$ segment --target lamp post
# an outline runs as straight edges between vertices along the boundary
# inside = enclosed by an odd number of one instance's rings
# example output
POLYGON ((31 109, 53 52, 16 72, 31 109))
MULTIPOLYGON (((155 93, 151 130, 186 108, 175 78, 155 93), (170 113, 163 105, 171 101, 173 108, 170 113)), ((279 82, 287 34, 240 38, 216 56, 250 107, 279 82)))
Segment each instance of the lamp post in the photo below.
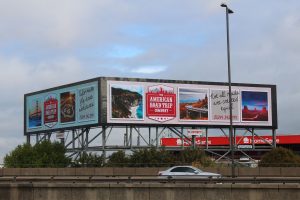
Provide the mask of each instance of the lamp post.
POLYGON ((229 135, 230 143, 231 159, 232 163, 231 161, 232 178, 236 177, 235 176, 234 150, 234 139, 233 132, 232 113, 232 101, 231 82, 231 77, 230 58, 230 51, 229 32, 229 14, 235 13, 230 9, 229 9, 227 5, 223 3, 222 2, 221 7, 226 7, 226 21, 227 39, 227 54, 228 72, 228 77, 229 95, 229 104, 230 120, 229 135))

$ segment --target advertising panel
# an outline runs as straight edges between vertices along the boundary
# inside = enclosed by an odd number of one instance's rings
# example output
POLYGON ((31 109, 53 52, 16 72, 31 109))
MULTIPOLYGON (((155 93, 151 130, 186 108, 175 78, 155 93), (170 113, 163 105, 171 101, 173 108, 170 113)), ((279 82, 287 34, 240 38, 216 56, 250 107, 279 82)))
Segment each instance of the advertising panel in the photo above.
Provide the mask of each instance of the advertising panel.
POLYGON ((144 89, 141 85, 121 84, 113 84, 115 85, 111 85, 110 92, 111 90, 111 99, 110 103, 111 111, 111 116, 109 116, 113 119, 135 120, 142 120, 144 116, 144 111, 143 107, 144 103, 144 89))
MULTIPOLYGON (((106 106, 107 118, 106 123, 111 124, 142 124, 149 125, 153 124, 172 125, 213 126, 228 126, 230 117, 229 105, 229 95, 228 86, 223 84, 205 84, 174 82, 165 82, 137 81, 107 80, 107 108, 106 106)), ((232 85, 231 99, 233 125, 236 127, 270 127, 274 126, 272 112, 272 86, 244 84, 232 85)))
POLYGON ((176 117, 176 95, 174 91, 174 88, 163 85, 159 85, 155 86, 152 86, 148 87, 148 91, 146 94, 146 116, 150 119, 152 119, 161 122, 167 121, 172 119, 176 117))
MULTIPOLYGON (((229 101, 229 90, 220 90, 212 89, 210 94, 211 106, 211 119, 214 121, 225 121, 230 119, 230 113, 229 106, 230 108, 229 101)), ((240 104, 240 100, 239 95, 240 97, 240 93, 238 90, 234 90, 231 92, 232 96, 232 118, 233 122, 239 122, 240 116, 239 106, 240 104)))
POLYGON ((82 83, 65 86, 25 95, 25 133, 32 133, 53 131, 75 127, 81 127, 83 126, 99 124, 99 104, 98 79, 93 81, 87 81, 82 83))

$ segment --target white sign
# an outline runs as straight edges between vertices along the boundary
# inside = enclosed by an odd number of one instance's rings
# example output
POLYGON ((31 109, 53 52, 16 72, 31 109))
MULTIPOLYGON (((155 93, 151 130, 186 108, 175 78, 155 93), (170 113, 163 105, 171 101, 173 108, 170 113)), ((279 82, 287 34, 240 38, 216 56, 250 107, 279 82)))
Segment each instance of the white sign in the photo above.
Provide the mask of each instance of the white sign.
POLYGON ((254 147, 251 145, 238 145, 238 149, 251 149, 254 147))
POLYGON ((56 139, 64 139, 64 132, 57 132, 56 135, 56 139))
POLYGON ((203 132, 203 130, 197 129, 187 129, 187 132, 188 136, 202 136, 203 132))

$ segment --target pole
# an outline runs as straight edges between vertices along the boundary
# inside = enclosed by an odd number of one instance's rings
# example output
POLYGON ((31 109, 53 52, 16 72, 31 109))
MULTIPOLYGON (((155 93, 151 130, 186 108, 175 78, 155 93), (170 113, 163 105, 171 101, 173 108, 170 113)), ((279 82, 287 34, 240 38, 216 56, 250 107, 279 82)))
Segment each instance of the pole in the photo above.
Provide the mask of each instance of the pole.
POLYGON ((231 82, 231 74, 230 55, 230 48, 229 29, 229 14, 233 13, 233 11, 228 8, 226 4, 221 4, 221 7, 225 7, 226 9, 226 23, 227 41, 227 56, 228 72, 228 76, 229 100, 230 123, 229 130, 230 145, 231 157, 231 163, 232 177, 235 177, 235 172, 234 153, 234 143, 233 132, 232 113, 232 101, 231 82))

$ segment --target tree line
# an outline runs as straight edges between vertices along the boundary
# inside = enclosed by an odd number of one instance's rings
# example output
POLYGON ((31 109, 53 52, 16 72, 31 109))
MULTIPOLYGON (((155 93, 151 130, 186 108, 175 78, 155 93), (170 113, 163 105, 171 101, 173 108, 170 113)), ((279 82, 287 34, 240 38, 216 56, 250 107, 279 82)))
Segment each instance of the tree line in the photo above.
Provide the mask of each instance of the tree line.
MULTIPOLYGON (((95 153, 82 152, 74 162, 73 160, 66 155, 66 150, 62 143, 57 142, 43 141, 34 145, 28 144, 19 145, 4 157, 4 167, 10 168, 17 167, 23 168, 52 167, 167 167, 175 165, 195 165, 199 167, 211 167, 215 165, 215 163, 212 158, 205 154, 203 150, 198 148, 194 149, 188 148, 178 152, 168 151, 163 148, 158 149, 154 148, 134 150, 129 153, 125 153, 125 151, 118 151, 113 153, 107 158, 104 157, 95 153)), ((300 156, 290 150, 280 147, 272 150, 264 155, 259 163, 259 167, 281 167, 300 166, 300 156)))

